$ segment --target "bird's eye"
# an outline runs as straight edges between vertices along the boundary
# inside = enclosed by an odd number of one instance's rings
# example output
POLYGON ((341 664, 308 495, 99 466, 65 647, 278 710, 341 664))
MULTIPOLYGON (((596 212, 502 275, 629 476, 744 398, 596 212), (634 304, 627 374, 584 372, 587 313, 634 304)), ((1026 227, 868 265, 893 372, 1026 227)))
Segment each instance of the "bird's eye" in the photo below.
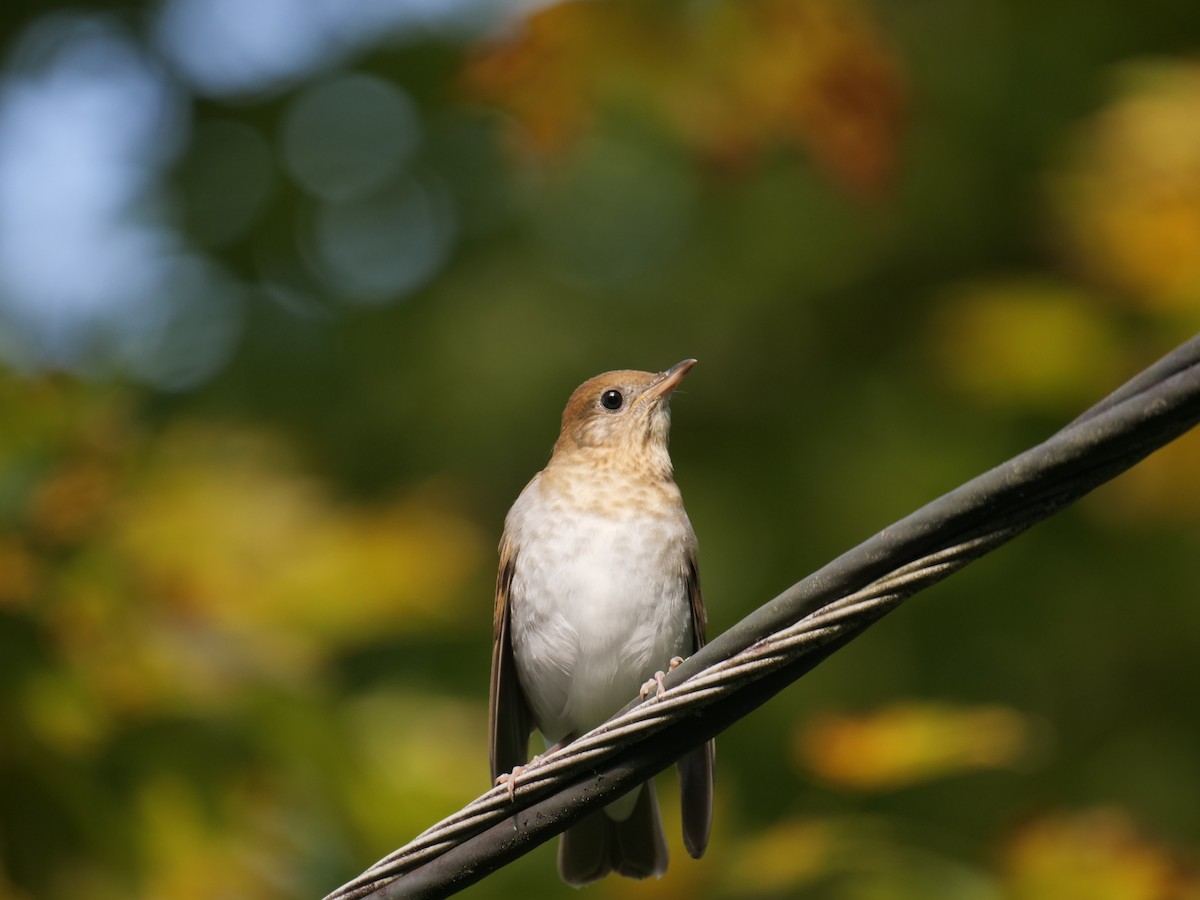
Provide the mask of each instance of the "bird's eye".
POLYGON ((605 390, 601 395, 600 400, 601 405, 606 409, 610 411, 615 411, 621 408, 624 401, 624 397, 620 391, 613 389, 605 390))

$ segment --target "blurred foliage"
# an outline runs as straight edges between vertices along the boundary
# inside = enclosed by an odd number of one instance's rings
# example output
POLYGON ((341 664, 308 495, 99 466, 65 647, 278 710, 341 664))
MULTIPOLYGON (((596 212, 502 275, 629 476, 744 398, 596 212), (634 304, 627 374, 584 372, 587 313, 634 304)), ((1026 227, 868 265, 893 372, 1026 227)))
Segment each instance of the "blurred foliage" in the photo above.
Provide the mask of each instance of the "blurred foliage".
POLYGON ((890 183, 903 116, 903 77, 871 17, 853 3, 777 0, 690 6, 647 13, 643 4, 620 0, 603 4, 572 3, 554 6, 532 16, 516 36, 480 52, 465 72, 470 93, 512 114, 516 144, 542 156, 562 156, 607 106, 620 106, 664 124, 699 158, 721 169, 744 170, 774 146, 806 148, 818 164, 845 187, 870 196, 890 183))
POLYGON ((1193 864, 1186 864, 1167 849, 1148 840, 1119 812, 1109 809, 1093 809, 1070 815, 1049 816, 1019 828, 1004 852, 1005 883, 1011 896, 1020 900, 1088 898, 1177 898, 1183 900, 1200 896, 1200 877, 1193 864))
POLYGON ((1076 135, 1073 166, 1056 180, 1065 239, 1080 267, 1139 303, 1188 316, 1200 291, 1200 124, 1194 114, 1200 99, 1200 62, 1156 60, 1132 63, 1118 70, 1118 96, 1076 135))
POLYGON ((891 789, 949 775, 958 770, 1009 768, 1030 752, 1032 727, 1012 710, 1000 708, 955 709, 940 705, 913 703, 885 708, 864 716, 833 715, 817 716, 806 723, 796 742, 798 756, 814 774, 839 786, 864 790, 891 789))
MULTIPOLYGON (((676 472, 698 533, 713 634, 874 530, 1042 437, 1200 326, 1200 5, 1174 0, 1133 7, 1009 2, 880 4, 861 0, 616 0, 546 4, 497 23, 484 3, 462 3, 454 21, 377 25, 354 4, 263 4, 261 10, 341 10, 336 17, 289 22, 294 57, 270 57, 263 44, 209 41, 200 16, 225 0, 99 1, 82 13, 53 2, 3 7, 6 103, 76 48, 105 82, 94 36, 151 60, 174 112, 147 158, 121 157, 142 194, 114 223, 156 229, 163 251, 188 255, 163 281, 130 270, 129 285, 187 303, 151 322, 141 306, 87 326, 88 352, 35 364, 37 345, 14 330, 0 340, 0 615, 0 898, 318 897, 488 787, 484 732, 495 543, 509 502, 547 457, 567 393, 587 376, 615 367, 662 368, 688 355, 702 360, 673 405, 676 472)), ((1181 900, 1200 897, 1199 573, 1200 439, 1190 434, 1085 501, 900 610, 721 738, 715 838, 703 862, 685 857, 670 779, 660 786, 675 863, 661 882, 598 884, 595 896, 1181 900)), ((560 896, 549 845, 471 888, 470 897, 560 896)))

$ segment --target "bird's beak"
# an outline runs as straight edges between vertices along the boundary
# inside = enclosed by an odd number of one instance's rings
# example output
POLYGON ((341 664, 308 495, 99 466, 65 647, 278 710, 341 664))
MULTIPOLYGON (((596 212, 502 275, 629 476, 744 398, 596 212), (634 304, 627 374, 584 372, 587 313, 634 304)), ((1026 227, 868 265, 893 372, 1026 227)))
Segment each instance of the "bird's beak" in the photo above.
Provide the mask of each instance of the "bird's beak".
POLYGON ((696 363, 697 359, 685 359, 660 374, 643 395, 643 399, 654 400, 660 400, 666 398, 678 385, 696 363))

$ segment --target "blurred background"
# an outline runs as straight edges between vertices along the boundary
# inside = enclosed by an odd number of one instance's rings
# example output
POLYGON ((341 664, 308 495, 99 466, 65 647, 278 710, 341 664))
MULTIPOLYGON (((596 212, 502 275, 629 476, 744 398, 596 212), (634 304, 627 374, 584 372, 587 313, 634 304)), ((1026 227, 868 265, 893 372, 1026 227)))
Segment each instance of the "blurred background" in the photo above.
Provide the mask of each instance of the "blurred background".
MULTIPOLYGON (((0 13, 0 899, 317 898, 488 788, 485 728, 495 550, 506 508, 548 455, 566 396, 584 378, 612 368, 662 369, 690 355, 701 361, 674 402, 673 459, 696 531, 713 635, 892 520, 1041 439, 1200 327, 1200 4, 1187 0, 1124 4, 1019 0, 692 0, 518 3, 495 0, 9 0, 0 13)), ((660 785, 675 862, 662 882, 602 882, 592 898, 1200 898, 1200 441, 1191 436, 897 612, 720 739, 716 827, 708 856, 691 862, 679 842, 673 777, 660 785)), ((550 843, 467 891, 474 898, 561 896, 550 843)))

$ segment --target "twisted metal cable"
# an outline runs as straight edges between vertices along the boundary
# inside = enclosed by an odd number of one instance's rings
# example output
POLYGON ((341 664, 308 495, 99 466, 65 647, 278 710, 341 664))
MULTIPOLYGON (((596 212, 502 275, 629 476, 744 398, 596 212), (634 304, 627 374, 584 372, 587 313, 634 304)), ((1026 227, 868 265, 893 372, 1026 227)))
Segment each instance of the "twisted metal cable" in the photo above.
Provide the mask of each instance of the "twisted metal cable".
POLYGON ((329 895, 326 900, 445 896, 474 881, 566 827, 576 819, 642 781, 768 699, 913 594, 936 583, 1091 490, 1200 421, 1200 340, 1198 336, 1143 372, 1046 441, 912 514, 808 577, 723 634, 666 677, 663 694, 633 704, 596 729, 526 767, 513 788, 495 787, 329 895))

